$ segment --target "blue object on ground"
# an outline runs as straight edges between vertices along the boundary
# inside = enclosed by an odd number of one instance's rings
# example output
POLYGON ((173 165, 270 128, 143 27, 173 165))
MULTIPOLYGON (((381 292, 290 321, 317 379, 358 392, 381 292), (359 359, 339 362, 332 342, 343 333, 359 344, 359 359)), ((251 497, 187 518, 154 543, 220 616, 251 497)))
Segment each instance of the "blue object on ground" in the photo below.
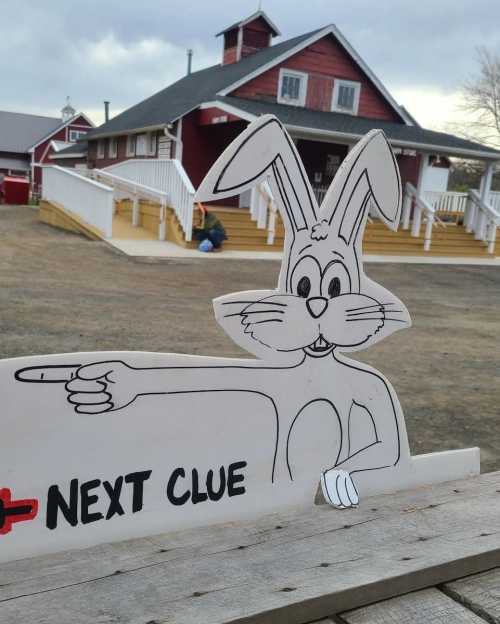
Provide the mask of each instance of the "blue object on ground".
POLYGON ((198 247, 199 250, 203 252, 208 252, 212 251, 214 247, 212 243, 209 239, 205 239, 200 242, 200 243, 198 247))

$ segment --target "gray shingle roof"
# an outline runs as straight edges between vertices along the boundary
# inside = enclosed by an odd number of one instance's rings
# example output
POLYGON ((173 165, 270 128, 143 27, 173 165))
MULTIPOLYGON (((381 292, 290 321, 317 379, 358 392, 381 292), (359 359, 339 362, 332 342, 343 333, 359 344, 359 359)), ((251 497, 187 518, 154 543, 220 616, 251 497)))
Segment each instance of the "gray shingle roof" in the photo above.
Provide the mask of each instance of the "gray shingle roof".
POLYGON ((128 109, 94 130, 88 133, 87 137, 91 139, 100 135, 118 133, 140 128, 159 126, 170 123, 190 110, 197 107, 200 103, 214 99, 218 91, 229 86, 304 41, 322 29, 319 29, 285 41, 262 50, 244 58, 237 63, 225 65, 216 65, 193 73, 183 78, 159 92, 128 109))
POLYGON ((88 141, 79 141, 68 146, 60 150, 56 153, 50 157, 54 160, 61 156, 63 157, 72 156, 78 157, 82 154, 87 154, 88 145, 88 141))
POLYGON ((410 126, 402 124, 334 112, 324 112, 300 107, 239 98, 231 96, 222 97, 218 96, 217 100, 231 105, 245 112, 255 115, 270 113, 274 114, 287 126, 298 126, 312 129, 345 134, 354 137, 361 137, 373 128, 382 129, 392 143, 406 147, 430 146, 441 147, 447 153, 466 156, 469 152, 481 153, 485 156, 490 155, 494 158, 500 158, 500 151, 450 134, 428 130, 419 126, 410 126))
POLYGON ((20 156, 6 157, 0 156, 0 169, 4 169, 20 171, 29 171, 30 167, 30 163, 27 157, 20 156))
POLYGON ((56 118, 4 111, 0 111, 0 151, 15 153, 26 153, 30 147, 49 134, 62 124, 61 118, 56 118))

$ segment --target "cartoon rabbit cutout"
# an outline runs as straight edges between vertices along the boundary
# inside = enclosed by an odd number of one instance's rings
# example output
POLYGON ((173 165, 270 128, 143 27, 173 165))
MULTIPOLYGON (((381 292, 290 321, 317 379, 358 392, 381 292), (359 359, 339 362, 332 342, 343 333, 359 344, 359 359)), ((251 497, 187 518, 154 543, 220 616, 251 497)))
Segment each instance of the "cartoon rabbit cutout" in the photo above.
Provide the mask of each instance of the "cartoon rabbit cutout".
MULTIPOLYGON (((393 388, 378 371, 342 355, 365 348, 412 323, 403 302, 363 273, 361 241, 370 208, 392 229, 398 228, 401 205, 401 183, 395 159, 382 131, 375 130, 366 135, 347 155, 319 208, 295 146, 278 119, 268 114, 256 120, 229 146, 212 167, 197 192, 196 201, 220 200, 243 192, 267 180, 285 226, 285 248, 277 289, 236 293, 213 300, 216 319, 235 342, 259 359, 253 360, 219 360, 192 356, 181 367, 173 354, 172 365, 142 369, 117 360, 75 367, 67 384, 68 399, 78 414, 102 414, 123 409, 143 396, 233 391, 256 394, 268 401, 274 413, 273 434, 275 441, 270 477, 274 484, 286 478, 301 486, 320 482, 326 501, 339 508, 355 506, 359 501, 358 487, 363 485, 363 475, 377 470, 382 480, 387 472, 408 464, 410 457, 403 414, 393 388)), ((39 366, 17 371, 18 381, 40 381, 39 366)))

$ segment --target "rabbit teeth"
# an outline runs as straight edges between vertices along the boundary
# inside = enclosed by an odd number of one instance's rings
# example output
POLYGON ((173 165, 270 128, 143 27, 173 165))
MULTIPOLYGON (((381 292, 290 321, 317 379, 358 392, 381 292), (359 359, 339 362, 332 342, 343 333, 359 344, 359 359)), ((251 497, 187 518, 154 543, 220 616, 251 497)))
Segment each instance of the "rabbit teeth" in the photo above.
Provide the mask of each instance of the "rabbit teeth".
POLYGON ((332 344, 331 344, 324 339, 322 335, 320 335, 310 346, 311 349, 318 352, 326 351, 332 347, 332 344))

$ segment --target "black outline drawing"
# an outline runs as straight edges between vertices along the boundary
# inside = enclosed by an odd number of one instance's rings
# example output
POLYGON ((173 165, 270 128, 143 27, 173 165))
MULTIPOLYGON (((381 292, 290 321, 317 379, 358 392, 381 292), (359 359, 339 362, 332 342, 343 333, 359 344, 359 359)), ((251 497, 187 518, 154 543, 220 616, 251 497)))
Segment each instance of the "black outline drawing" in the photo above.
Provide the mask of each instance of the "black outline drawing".
POLYGON ((366 471, 390 469, 410 459, 404 418, 393 389, 379 372, 343 357, 342 353, 359 350, 412 323, 405 307, 394 295, 368 278, 363 272, 361 242, 370 205, 390 228, 397 229, 401 208, 401 183, 395 158, 382 131, 371 131, 348 154, 319 208, 297 151, 283 126, 274 116, 266 115, 253 122, 226 150, 210 170, 197 192, 196 201, 211 201, 239 194, 267 180, 285 225, 285 250, 277 290, 236 293, 214 300, 215 317, 235 342, 259 358, 253 361, 229 360, 215 364, 192 365, 136 368, 121 360, 101 361, 85 365, 31 366, 16 371, 16 381, 34 383, 64 383, 68 400, 78 414, 99 414, 124 409, 139 397, 217 392, 253 393, 267 399, 272 405, 274 446, 270 479, 274 484, 278 465, 294 480, 293 462, 290 456, 290 441, 294 428, 309 405, 324 402, 336 418, 340 433, 336 453, 318 475, 326 500, 339 508, 355 506, 360 499, 352 475, 366 471), (355 406, 364 411, 374 434, 373 441, 360 448, 352 447, 351 412, 355 406), (327 381, 319 392, 312 382, 323 375, 327 381), (301 290, 294 290, 295 273, 301 271, 301 290), (283 405, 291 402, 290 395, 297 396, 293 407, 283 405))

